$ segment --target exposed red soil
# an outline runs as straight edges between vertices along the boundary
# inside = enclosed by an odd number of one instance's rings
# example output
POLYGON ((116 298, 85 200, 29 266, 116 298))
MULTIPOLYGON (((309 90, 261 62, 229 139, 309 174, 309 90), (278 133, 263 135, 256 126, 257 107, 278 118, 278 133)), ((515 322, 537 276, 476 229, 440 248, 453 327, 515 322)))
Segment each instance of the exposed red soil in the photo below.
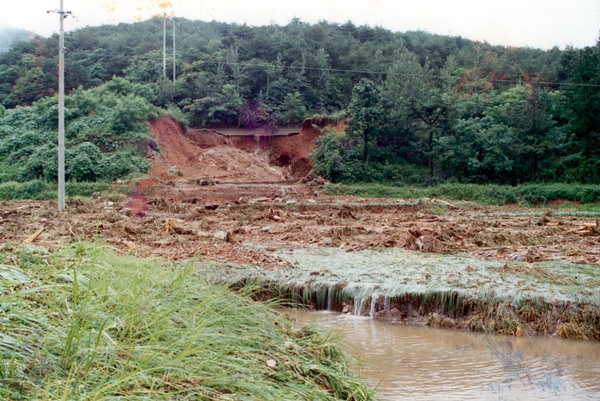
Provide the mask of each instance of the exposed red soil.
POLYGON ((365 199, 324 195, 318 180, 308 180, 292 167, 305 162, 319 132, 307 123, 297 135, 262 137, 248 141, 245 136, 226 137, 214 132, 197 130, 188 132, 179 124, 167 118, 160 118, 152 122, 152 129, 162 153, 152 156, 152 168, 147 178, 128 184, 135 189, 131 195, 68 201, 66 212, 56 212, 56 202, 42 201, 4 202, 0 204, 0 241, 5 244, 22 242, 33 232, 45 228, 36 242, 53 248, 72 241, 91 240, 112 244, 115 248, 143 256, 154 255, 177 259, 194 257, 232 263, 250 263, 267 267, 283 263, 269 250, 273 244, 336 246, 350 251, 376 247, 401 247, 418 251, 462 253, 484 258, 525 261, 562 260, 578 263, 600 263, 600 232, 594 217, 547 214, 541 218, 532 216, 541 209, 524 209, 513 206, 498 207, 469 205, 454 208, 444 203, 428 201, 410 204, 391 199, 365 199), (215 237, 217 232, 226 233, 226 239, 215 237), (263 244, 262 249, 248 244, 263 244), (283 161, 281 167, 272 161, 283 161))
MULTIPOLYGON (((465 203, 458 206, 439 200, 400 201, 395 199, 363 199, 355 197, 325 195, 322 190, 323 180, 306 174, 310 168, 308 157, 320 132, 308 121, 297 134, 286 136, 253 134, 228 136, 206 130, 186 131, 183 126, 167 118, 159 118, 150 124, 161 152, 151 156, 152 165, 149 175, 141 180, 124 183, 134 190, 128 195, 96 195, 89 199, 67 199, 67 210, 58 213, 56 201, 17 201, 0 203, 0 243, 8 247, 20 244, 28 240, 52 250, 72 242, 92 241, 110 245, 115 251, 142 256, 161 256, 172 260, 191 259, 266 267, 294 268, 277 256, 276 249, 308 246, 339 247, 350 252, 370 248, 399 247, 421 252, 466 254, 479 258, 519 262, 505 266, 508 272, 528 271, 528 262, 557 260, 583 264, 600 264, 600 229, 597 218, 555 213, 550 209, 526 209, 515 206, 481 206, 465 203)), ((433 314, 428 325, 460 328, 454 320, 433 314)), ((459 323, 469 324, 471 317, 459 323)))

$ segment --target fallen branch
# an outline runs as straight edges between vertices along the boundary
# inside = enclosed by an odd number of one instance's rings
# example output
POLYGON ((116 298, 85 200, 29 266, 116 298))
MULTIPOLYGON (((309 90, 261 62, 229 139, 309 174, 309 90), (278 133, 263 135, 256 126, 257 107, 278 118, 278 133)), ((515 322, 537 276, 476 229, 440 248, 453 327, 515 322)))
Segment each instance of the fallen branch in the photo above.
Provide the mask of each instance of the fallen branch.
POLYGON ((43 226, 41 229, 40 229, 23 241, 24 244, 30 244, 34 242, 42 233, 44 230, 43 226))
POLYGON ((457 209, 458 208, 457 206, 450 203, 446 201, 437 199, 432 199, 431 202, 434 203, 441 203, 453 209, 457 209))

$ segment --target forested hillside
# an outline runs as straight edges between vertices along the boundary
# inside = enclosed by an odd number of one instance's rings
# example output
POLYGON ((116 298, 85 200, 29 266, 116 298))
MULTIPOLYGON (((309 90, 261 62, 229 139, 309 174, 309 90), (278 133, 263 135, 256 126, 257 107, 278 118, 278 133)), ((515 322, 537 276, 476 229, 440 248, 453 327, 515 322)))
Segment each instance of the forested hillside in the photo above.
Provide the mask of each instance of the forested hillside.
MULTIPOLYGON (((313 113, 348 118, 346 133, 325 133, 313 158, 314 170, 332 181, 380 181, 426 183, 448 181, 514 184, 533 181, 600 183, 600 43, 592 48, 542 51, 528 48, 510 48, 422 32, 395 33, 381 28, 322 22, 313 26, 295 19, 285 26, 272 25, 260 27, 180 19, 168 21, 166 69, 163 73, 163 19, 158 18, 138 23, 85 28, 66 35, 67 128, 72 148, 85 145, 97 160, 95 172, 81 173, 71 165, 71 178, 79 180, 115 179, 117 173, 105 174, 102 160, 124 152, 135 157, 143 155, 141 141, 143 126, 137 123, 168 108, 192 126, 251 126, 298 123, 313 113), (176 34, 176 66, 172 57, 173 27, 176 34), (136 118, 116 117, 124 108, 136 118), (137 140, 131 140, 132 132, 138 132, 137 140)), ((13 45, 10 51, 0 54, 0 160, 12 169, 2 179, 54 179, 53 175, 32 167, 40 150, 53 151, 52 129, 57 76, 58 37, 54 36, 13 45), (24 137, 32 142, 19 145, 24 137), (24 114, 27 124, 19 122, 24 114)))
POLYGON ((9 27, 0 27, 0 53, 8 51, 13 43, 30 40, 36 36, 33 32, 21 29, 9 27))

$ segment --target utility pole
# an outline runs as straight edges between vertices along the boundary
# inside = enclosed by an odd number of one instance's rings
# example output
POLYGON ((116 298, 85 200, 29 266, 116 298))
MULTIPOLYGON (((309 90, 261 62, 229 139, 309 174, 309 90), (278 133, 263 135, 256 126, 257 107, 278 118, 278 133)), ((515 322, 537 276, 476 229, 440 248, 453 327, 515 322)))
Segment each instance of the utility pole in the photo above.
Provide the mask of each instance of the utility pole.
POLYGON ((163 16, 163 77, 166 81, 166 11, 163 16))
POLYGON ((176 22, 174 17, 172 17, 173 27, 173 76, 173 83, 175 83, 176 79, 176 34, 175 32, 176 22))
POLYGON ((65 66, 64 57, 64 19, 72 12, 63 10, 63 0, 60 0, 60 9, 56 10, 48 11, 48 13, 53 12, 59 14, 59 19, 60 23, 59 28, 59 83, 58 106, 58 210, 62 212, 65 208, 65 141, 64 136, 65 132, 64 123, 64 70, 65 66))

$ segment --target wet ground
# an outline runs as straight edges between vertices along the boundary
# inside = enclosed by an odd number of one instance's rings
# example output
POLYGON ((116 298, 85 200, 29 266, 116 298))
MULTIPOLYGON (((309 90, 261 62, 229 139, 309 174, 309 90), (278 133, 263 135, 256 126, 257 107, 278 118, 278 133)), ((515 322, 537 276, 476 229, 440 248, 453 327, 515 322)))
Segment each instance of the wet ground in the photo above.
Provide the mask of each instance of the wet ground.
MULTIPOLYGON (((600 317, 596 303, 587 300, 600 297, 596 274, 600 261, 600 231, 597 214, 573 211, 565 205, 542 208, 520 208, 515 205, 483 206, 470 203, 431 199, 367 199, 324 194, 322 179, 306 173, 309 153, 319 132, 312 124, 305 124, 297 135, 286 137, 223 137, 213 132, 189 131, 172 120, 161 118, 150 124, 161 152, 151 155, 152 167, 148 176, 120 184, 125 194, 97 194, 87 199, 67 199, 67 210, 59 213, 54 201, 17 201, 0 203, 0 242, 6 247, 28 242, 54 249, 76 241, 95 241, 109 245, 118 252, 147 257, 158 256, 177 261, 211 261, 234 265, 251 266, 266 275, 292 276, 302 269, 313 283, 338 273, 337 282, 364 281, 375 286, 384 285, 446 292, 488 288, 490 292, 503 288, 498 297, 513 295, 509 290, 516 286, 522 294, 552 295, 558 306, 581 301, 591 307, 569 312, 575 321, 554 321, 551 327, 512 326, 504 331, 515 334, 552 333, 561 324, 569 323, 575 335, 580 331, 578 319, 585 314, 593 333, 600 333, 600 317), (381 250, 422 255, 422 260, 443 257, 443 262, 415 271, 417 264, 389 265, 381 250), (377 271, 369 278, 342 277, 351 271, 331 273, 336 261, 354 263, 361 274, 390 265, 393 271, 377 271), (363 257, 372 251, 381 253, 371 263, 363 257), (325 257, 312 260, 311 252, 325 257)), ((537 311, 525 312, 531 322, 549 321, 537 311)), ((458 327, 452 320, 434 318, 433 324, 458 327)), ((566 313, 564 309, 549 314, 556 316, 566 313)), ((483 330, 478 321, 471 329, 483 330)), ((489 316, 498 314, 493 304, 489 316)), ((400 310, 401 319, 408 312, 400 310)), ((369 297, 379 291, 375 287, 369 297)))

